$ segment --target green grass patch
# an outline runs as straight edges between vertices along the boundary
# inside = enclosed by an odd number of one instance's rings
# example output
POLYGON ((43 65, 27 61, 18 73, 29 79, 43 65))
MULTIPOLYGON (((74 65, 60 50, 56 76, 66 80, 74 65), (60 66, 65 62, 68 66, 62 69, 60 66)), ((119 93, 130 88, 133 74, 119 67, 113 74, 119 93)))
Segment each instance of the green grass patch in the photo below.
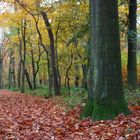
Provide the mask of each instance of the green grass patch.
POLYGON ((35 96, 48 97, 49 96, 49 92, 47 91, 49 91, 47 86, 43 86, 45 87, 39 87, 35 90, 32 90, 32 91, 28 89, 27 88, 25 92, 28 94, 35 95, 35 96))

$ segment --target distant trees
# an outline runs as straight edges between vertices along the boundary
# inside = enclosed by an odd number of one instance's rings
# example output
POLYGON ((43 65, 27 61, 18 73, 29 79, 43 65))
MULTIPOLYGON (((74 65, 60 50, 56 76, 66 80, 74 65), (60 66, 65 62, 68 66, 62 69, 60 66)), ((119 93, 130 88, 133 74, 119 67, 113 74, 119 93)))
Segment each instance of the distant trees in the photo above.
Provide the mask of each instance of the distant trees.
POLYGON ((7 50, 5 51, 4 52, 3 43, 1 43, 0 50, 0 89, 4 88, 3 87, 4 82, 3 79, 3 73, 4 69, 3 68, 3 64, 4 58, 7 52, 7 50))
POLYGON ((23 92, 28 88, 31 90, 34 90, 40 86, 45 85, 49 87, 49 92, 50 96, 55 90, 55 95, 60 95, 61 92, 60 89, 67 82, 68 92, 70 91, 72 86, 79 90, 81 87, 87 89, 87 79, 88 75, 87 60, 87 53, 84 52, 87 48, 87 38, 89 41, 89 30, 81 37, 78 35, 83 27, 86 27, 87 23, 84 17, 88 15, 88 3, 84 1, 76 2, 78 1, 62 1, 43 4, 40 0, 35 1, 31 0, 31 1, 26 0, 22 1, 21 0, 9 1, 8 0, 3 3, 7 3, 7 5, 13 6, 10 10, 0 15, 0 20, 4 23, 0 26, 6 28, 10 31, 7 35, 8 41, 4 43, 4 47, 12 48, 13 52, 11 56, 10 52, 8 58, 7 64, 8 63, 9 70, 7 69, 3 72, 6 74, 5 79, 5 86, 8 86, 9 82, 9 88, 12 87, 11 80, 12 82, 12 72, 13 66, 12 59, 14 56, 14 65, 16 84, 16 88, 23 92), (72 64, 68 63, 72 60, 72 64), (71 41, 72 37, 75 40, 71 41), (67 45, 70 40, 70 45, 67 45))
MULTIPOLYGON (((72 0, 52 1, 52 3, 43 3, 39 0, 19 0, 11 1, 7 0, 7 3, 14 6, 14 10, 8 11, 0 15, 1 27, 8 28, 10 32, 7 35, 8 41, 4 41, 4 47, 13 50, 9 55, 7 60, 8 68, 4 72, 5 86, 13 87, 13 86, 23 92, 28 88, 31 90, 35 90, 40 87, 45 86, 48 88, 49 96, 61 94, 61 88, 66 87, 66 92, 69 96, 73 90, 79 93, 81 93, 88 90, 88 100, 85 111, 84 116, 88 116, 99 111, 98 108, 105 107, 114 105, 116 113, 113 112, 110 117, 118 113, 116 105, 120 101, 120 106, 125 106, 125 103, 123 95, 120 52, 118 17, 117 4, 119 4, 120 25, 121 39, 121 45, 125 47, 127 42, 126 40, 128 23, 129 23, 128 46, 129 46, 128 61, 128 81, 130 86, 134 89, 136 88, 137 79, 136 62, 136 1, 130 1, 128 9, 128 0, 123 0, 104 2, 101 0, 90 1, 90 18, 89 15, 89 2, 84 0, 78 1, 72 0), (129 21, 128 18, 128 11, 129 9, 129 21), (15 85, 10 81, 14 81, 15 85), (11 30, 12 27, 15 30, 11 30)), ((127 76, 126 62, 127 48, 125 48, 125 68, 127 76)), ((1 76, 3 73, 1 65, 0 74, 1 76)), ((98 115, 94 118, 98 120, 98 115)), ((111 110, 112 108, 107 109, 111 110)))
POLYGON ((121 113, 128 114, 129 112, 127 108, 124 96, 122 81, 121 64, 120 42, 119 35, 118 12, 118 10, 117 1, 107 0, 109 1, 97 0, 91 0, 89 1, 90 5, 90 10, 91 32, 91 51, 92 51, 91 55, 90 68, 91 72, 90 73, 90 77, 93 77, 93 81, 92 86, 90 83, 90 85, 93 90, 89 91, 93 93, 91 93, 86 105, 85 111, 82 115, 86 117, 88 116, 92 116, 93 120, 112 119, 121 113))

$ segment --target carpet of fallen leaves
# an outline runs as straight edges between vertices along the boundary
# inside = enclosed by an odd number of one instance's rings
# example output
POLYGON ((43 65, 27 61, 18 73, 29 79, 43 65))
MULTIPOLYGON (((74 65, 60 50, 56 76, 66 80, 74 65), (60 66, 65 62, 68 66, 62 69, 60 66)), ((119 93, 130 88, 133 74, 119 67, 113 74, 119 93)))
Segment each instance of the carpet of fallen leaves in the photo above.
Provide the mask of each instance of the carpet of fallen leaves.
POLYGON ((39 97, 31 96, 23 94, 15 93, 7 91, 0 91, 0 140, 140 140, 140 107, 136 106, 130 107, 130 108, 133 113, 132 115, 125 117, 122 115, 118 116, 115 120, 109 121, 100 121, 94 122, 89 119, 83 120, 78 120, 82 109, 83 108, 79 105, 66 113, 66 106, 61 103, 60 101, 55 98, 51 99, 46 99, 39 97))

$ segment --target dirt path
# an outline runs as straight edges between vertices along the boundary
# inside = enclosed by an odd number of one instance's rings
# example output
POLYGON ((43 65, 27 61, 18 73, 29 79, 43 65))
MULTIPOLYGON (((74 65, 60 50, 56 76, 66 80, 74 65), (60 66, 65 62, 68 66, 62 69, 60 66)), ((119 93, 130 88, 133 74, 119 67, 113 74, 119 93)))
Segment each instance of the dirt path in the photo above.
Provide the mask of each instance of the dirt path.
POLYGON ((61 120, 62 118, 65 114, 62 110, 57 104, 57 103, 54 99, 48 100, 39 97, 35 97, 5 90, 0 90, 0 140, 27 140, 49 140, 53 139, 56 132, 57 132, 54 127, 58 127, 62 122, 61 120))
POLYGON ((14 92, 7 90, 0 90, 0 95, 1 95, 5 94, 3 95, 9 94, 7 95, 11 94, 16 93, 18 92, 14 92))
POLYGON ((0 90, 0 140, 106 140, 104 139, 113 140, 128 140, 126 139, 134 140, 132 139, 140 140, 140 107, 133 108, 133 113, 131 116, 125 117, 121 115, 115 120, 111 121, 107 121, 93 122, 89 119, 81 121, 77 118, 80 117, 81 107, 79 106, 72 110, 66 113, 66 109, 59 100, 55 98, 49 99, 45 99, 38 97, 22 94, 5 90, 0 90))

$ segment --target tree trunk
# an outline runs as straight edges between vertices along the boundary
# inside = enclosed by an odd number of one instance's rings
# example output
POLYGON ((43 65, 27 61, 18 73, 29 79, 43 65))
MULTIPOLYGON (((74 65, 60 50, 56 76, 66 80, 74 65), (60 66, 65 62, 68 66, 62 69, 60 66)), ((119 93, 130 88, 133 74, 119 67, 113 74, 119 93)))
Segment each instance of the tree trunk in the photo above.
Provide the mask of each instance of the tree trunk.
POLYGON ((51 57, 51 66, 53 74, 53 79, 54 85, 55 95, 60 95, 60 86, 58 78, 57 66, 55 53, 54 38, 50 23, 49 22, 47 14, 45 12, 41 12, 41 14, 44 20, 48 33, 48 34, 50 41, 50 45, 51 55, 50 53, 51 57))
POLYGON ((21 90, 21 59, 18 63, 18 70, 17 77, 18 85, 18 89, 21 90))
POLYGON ((16 81, 15 68, 15 57, 13 55, 12 60, 12 74, 13 84, 13 88, 16 88, 16 81))
MULTIPOLYGON (((75 80, 74 84, 77 89, 79 86, 80 75, 78 74, 80 73, 79 64, 75 64, 74 66, 75 70, 75 80)), ((76 57, 75 59, 77 59, 76 57)))
POLYGON ((36 82, 35 69, 35 65, 34 58, 34 54, 33 50, 31 50, 31 54, 32 66, 32 70, 33 82, 33 88, 35 91, 36 87, 36 82))
POLYGON ((52 78, 50 68, 50 62, 49 53, 47 53, 47 60, 48 72, 48 76, 49 90, 49 97, 53 96, 52 95, 52 78))
POLYGON ((24 18, 22 25, 23 23, 22 28, 22 33, 23 47, 23 53, 22 66, 22 82, 21 93, 24 93, 25 91, 25 71, 26 57, 26 21, 24 18))
POLYGON ((22 43, 20 35, 20 28, 18 28, 18 37, 19 43, 19 47, 18 52, 19 50, 19 56, 18 69, 17 77, 18 85, 18 89, 21 90, 21 80, 22 66, 22 43))
POLYGON ((59 16, 59 21, 58 22, 56 31, 55 36, 55 48, 56 60, 57 68, 56 66, 57 70, 58 79, 60 90, 61 92, 61 77, 59 68, 58 57, 58 35, 60 28, 61 21, 60 20, 60 14, 59 16))
MULTIPOLYGON (((74 59, 75 63, 74 62, 75 75, 75 80, 74 84, 76 88, 80 86, 79 85, 80 75, 79 76, 80 72, 79 65, 77 62, 78 60, 78 56, 76 52, 74 59)), ((75 38, 74 45, 75 49, 77 49, 78 43, 78 42, 75 38)))
MULTIPOLYGON (((91 41, 92 53, 92 57, 93 61, 89 62, 94 64, 89 67, 93 66, 93 73, 90 72, 90 77, 94 76, 93 83, 95 84, 91 85, 91 86, 93 90, 93 95, 94 101, 90 102, 92 107, 92 112, 89 107, 88 109, 91 111, 88 115, 92 116, 92 119, 97 120, 102 120, 111 119, 115 118, 118 114, 122 113, 127 114, 129 113, 124 97, 121 68, 121 59, 120 46, 119 31, 118 16, 118 12, 117 1, 109 0, 108 1, 102 0, 90 0, 91 17, 91 41)), ((86 103, 89 104, 89 102, 86 103)))
POLYGON ((70 83, 69 72, 72 66, 73 62, 73 53, 71 52, 70 62, 68 67, 66 71, 65 83, 65 87, 66 85, 68 90, 68 95, 70 96, 71 95, 70 90, 70 83))
POLYGON ((26 68, 25 67, 24 71, 28 85, 30 90, 33 90, 33 88, 30 78, 29 74, 26 68))
POLYGON ((8 88, 11 89, 12 87, 12 49, 10 49, 9 54, 9 59, 10 57, 9 64, 9 72, 8 77, 9 81, 8 79, 9 83, 8 88))
POLYGON ((3 87, 3 79, 2 81, 3 77, 3 61, 2 50, 2 46, 0 49, 0 89, 4 88, 3 87))
POLYGON ((86 90, 87 90, 88 86, 87 78, 88 72, 88 66, 86 64, 82 64, 83 77, 82 80, 82 88, 86 90))
POLYGON ((136 27, 137 21, 136 23, 137 13, 137 0, 130 0, 129 3, 129 20, 128 18, 129 23, 128 36, 128 67, 127 65, 128 71, 128 86, 133 89, 136 89, 138 85, 137 84, 137 63, 136 56, 137 40, 137 31, 136 27))
POLYGON ((3 79, 2 81, 3 75, 3 60, 4 59, 0 58, 0 89, 4 88, 3 87, 3 79))

